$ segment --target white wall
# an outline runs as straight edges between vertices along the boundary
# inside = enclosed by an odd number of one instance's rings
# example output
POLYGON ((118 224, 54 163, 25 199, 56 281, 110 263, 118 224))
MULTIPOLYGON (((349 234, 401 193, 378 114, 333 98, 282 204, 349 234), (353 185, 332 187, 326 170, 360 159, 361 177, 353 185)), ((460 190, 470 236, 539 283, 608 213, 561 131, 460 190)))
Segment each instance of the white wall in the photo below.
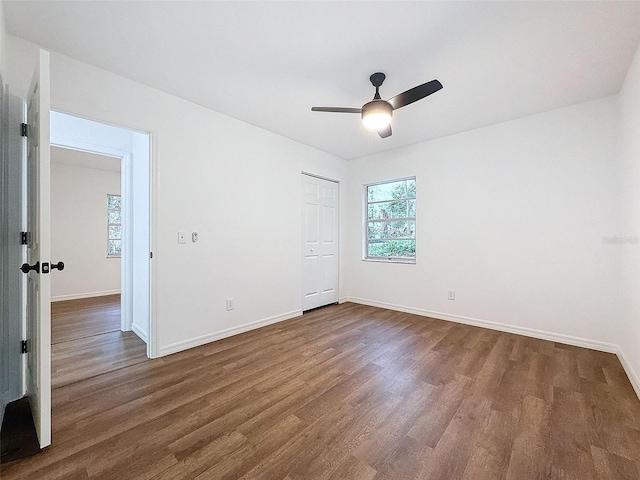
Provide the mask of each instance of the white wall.
MULTIPOLYGON (((301 306, 301 258, 300 171, 306 171, 341 181, 341 198, 345 198, 346 162, 333 156, 64 56, 52 53, 52 108, 105 122, 151 132, 154 170, 155 206, 154 270, 157 337, 160 353, 164 354, 254 326, 299 314, 301 306), (199 243, 176 244, 178 230, 199 231, 199 243), (235 298, 235 311, 225 312, 225 298, 235 298)), ((9 83, 28 86, 29 71, 34 63, 35 46, 8 35, 9 83)))
POLYGON ((5 52, 6 34, 4 14, 4 6, 3 2, 0 2, 0 72, 4 77, 5 69, 5 59, 6 57, 5 52))
POLYGON ((132 265, 131 291, 133 296, 132 301, 132 328, 147 344, 149 333, 150 301, 147 295, 144 299, 138 292, 149 291, 150 279, 150 262, 149 258, 150 246, 150 166, 149 157, 150 141, 148 136, 137 133, 131 135, 131 165, 129 174, 131 178, 129 192, 130 211, 132 216, 130 224, 132 226, 130 238, 132 251, 129 257, 132 265))
MULTIPOLYGON (((640 234, 640 49, 639 49, 630 68, 619 96, 621 119, 621 146, 620 150, 621 168, 621 177, 624 181, 623 188, 626 220, 621 229, 620 236, 631 237, 633 242, 640 234)), ((620 244, 618 248, 620 256, 620 268, 623 275, 621 292, 626 296, 626 308, 623 327, 620 333, 620 345, 628 364, 627 371, 632 371, 632 381, 640 397, 640 244, 636 243, 620 244)))
POLYGON ((53 262, 64 261, 65 269, 52 277, 51 293, 53 301, 109 294, 120 293, 121 258, 107 258, 107 194, 120 194, 120 172, 78 166, 61 163, 51 163, 51 253, 53 262))
POLYGON ((349 298, 471 323, 497 322, 501 329, 562 339, 573 343, 614 350, 621 307, 616 249, 602 244, 602 236, 616 234, 621 220, 619 186, 617 171, 617 103, 610 97, 351 161, 349 172, 350 186, 348 228, 349 243, 344 254, 349 298), (417 175, 417 265, 383 264, 361 261, 362 184, 413 175, 417 175), (447 289, 456 290, 456 301, 447 301, 447 289))

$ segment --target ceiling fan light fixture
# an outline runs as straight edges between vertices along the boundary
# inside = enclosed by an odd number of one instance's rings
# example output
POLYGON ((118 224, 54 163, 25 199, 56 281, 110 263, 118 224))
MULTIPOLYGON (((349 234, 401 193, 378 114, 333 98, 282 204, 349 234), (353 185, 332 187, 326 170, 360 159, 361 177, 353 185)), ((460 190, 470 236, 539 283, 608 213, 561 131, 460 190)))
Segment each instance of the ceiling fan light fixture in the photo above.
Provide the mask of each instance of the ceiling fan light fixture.
POLYGON ((380 97, 379 88, 385 79, 385 75, 381 71, 370 75, 370 80, 376 91, 373 100, 367 103, 361 108, 337 107, 312 107, 311 111, 322 112, 347 113, 360 113, 364 126, 369 129, 377 131, 378 135, 382 138, 389 138, 392 134, 392 129, 390 125, 393 111, 413 103, 426 97, 434 93, 443 88, 442 84, 437 80, 430 81, 412 88, 385 101, 380 97))
POLYGON ((369 129, 378 131, 384 129, 389 126, 392 116, 393 108, 387 101, 381 100, 373 100, 363 106, 361 115, 364 126, 369 129))

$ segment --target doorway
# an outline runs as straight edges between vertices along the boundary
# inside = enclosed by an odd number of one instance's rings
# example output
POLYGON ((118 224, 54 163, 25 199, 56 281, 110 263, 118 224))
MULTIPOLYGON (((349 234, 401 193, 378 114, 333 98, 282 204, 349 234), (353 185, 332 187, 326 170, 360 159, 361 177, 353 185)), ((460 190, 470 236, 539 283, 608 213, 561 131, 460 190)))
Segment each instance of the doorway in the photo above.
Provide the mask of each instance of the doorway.
MULTIPOLYGON (((150 134, 94 121, 61 112, 51 111, 51 145, 84 153, 120 158, 121 198, 121 219, 120 242, 122 247, 121 258, 120 294, 121 330, 125 332, 132 331, 146 344, 146 355, 151 358, 155 356, 151 303, 151 177, 150 134)), ((111 236, 106 224, 106 209, 105 211, 105 256, 109 255, 107 250, 116 238, 111 236)))
POLYGON ((122 247, 122 219, 121 158, 60 147, 51 146, 51 192, 50 203, 51 225, 51 258, 64 259, 65 269, 51 277, 51 333, 52 389, 146 360, 146 344, 134 332, 122 332, 121 290, 123 271, 121 267, 122 247), (84 358, 82 362, 77 361, 78 356, 84 358))

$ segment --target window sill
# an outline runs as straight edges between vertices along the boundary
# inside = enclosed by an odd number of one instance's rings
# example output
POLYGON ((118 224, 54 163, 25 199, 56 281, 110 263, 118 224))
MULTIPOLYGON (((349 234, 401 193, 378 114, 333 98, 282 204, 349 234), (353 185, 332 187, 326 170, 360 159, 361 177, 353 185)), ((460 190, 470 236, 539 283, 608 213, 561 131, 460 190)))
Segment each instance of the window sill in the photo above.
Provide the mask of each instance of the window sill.
POLYGON ((107 255, 106 259, 107 257, 107 259, 112 258, 121 258, 121 255, 107 255))
POLYGON ((388 258, 374 258, 369 257, 361 259, 362 261, 378 263, 394 263, 407 264, 416 265, 416 259, 388 258))

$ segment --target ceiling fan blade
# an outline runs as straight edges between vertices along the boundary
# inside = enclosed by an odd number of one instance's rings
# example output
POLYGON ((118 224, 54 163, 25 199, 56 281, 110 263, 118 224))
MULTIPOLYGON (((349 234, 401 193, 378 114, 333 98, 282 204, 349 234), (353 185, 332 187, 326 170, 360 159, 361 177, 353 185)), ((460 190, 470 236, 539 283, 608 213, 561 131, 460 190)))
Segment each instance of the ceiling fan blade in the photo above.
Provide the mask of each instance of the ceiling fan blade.
POLYGON ((345 113, 356 113, 360 114, 361 112, 361 108, 356 108, 336 107, 312 107, 311 110, 314 111, 322 112, 345 113))
POLYGON ((381 138, 386 138, 392 135, 392 131, 391 126, 390 124, 388 127, 383 130, 379 130, 378 133, 381 138))
POLYGON ((434 80, 415 87, 397 95, 387 101, 393 106, 393 110, 406 106, 438 91, 443 88, 442 84, 437 80, 434 80))

